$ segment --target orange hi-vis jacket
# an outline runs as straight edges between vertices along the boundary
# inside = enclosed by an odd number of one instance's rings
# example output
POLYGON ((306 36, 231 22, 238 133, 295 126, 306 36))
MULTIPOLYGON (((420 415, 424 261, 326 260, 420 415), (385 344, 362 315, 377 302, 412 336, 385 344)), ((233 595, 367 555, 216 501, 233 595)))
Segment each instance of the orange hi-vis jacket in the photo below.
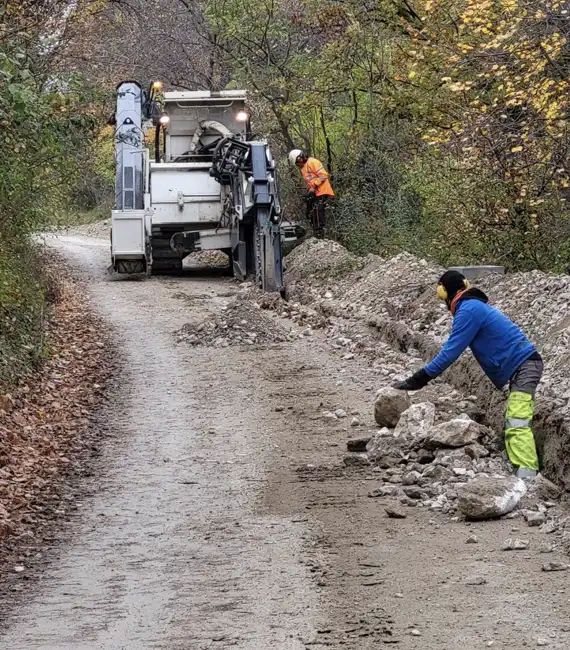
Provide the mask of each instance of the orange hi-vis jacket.
POLYGON ((317 197, 322 196, 334 196, 334 192, 328 178, 328 173, 320 161, 310 156, 305 164, 301 169, 301 172, 307 184, 309 190, 314 192, 317 197))

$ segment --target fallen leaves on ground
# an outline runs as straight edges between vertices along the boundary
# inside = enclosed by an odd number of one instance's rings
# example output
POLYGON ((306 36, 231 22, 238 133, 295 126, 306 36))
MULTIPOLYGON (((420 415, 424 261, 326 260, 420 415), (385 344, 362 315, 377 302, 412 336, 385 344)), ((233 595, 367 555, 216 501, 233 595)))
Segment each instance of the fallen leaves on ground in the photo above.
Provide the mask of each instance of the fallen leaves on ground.
POLYGON ((63 477, 71 472, 80 459, 80 453, 93 442, 89 435, 90 417, 103 398, 104 386, 110 374, 111 360, 109 336, 102 322, 94 313, 80 284, 73 279, 60 260, 50 259, 46 268, 55 289, 55 298, 46 330, 47 358, 38 370, 21 380, 18 386, 0 386, 0 570, 10 570, 16 558, 20 563, 35 545, 33 541, 39 534, 42 524, 67 511, 69 499, 62 495, 59 488, 63 477))

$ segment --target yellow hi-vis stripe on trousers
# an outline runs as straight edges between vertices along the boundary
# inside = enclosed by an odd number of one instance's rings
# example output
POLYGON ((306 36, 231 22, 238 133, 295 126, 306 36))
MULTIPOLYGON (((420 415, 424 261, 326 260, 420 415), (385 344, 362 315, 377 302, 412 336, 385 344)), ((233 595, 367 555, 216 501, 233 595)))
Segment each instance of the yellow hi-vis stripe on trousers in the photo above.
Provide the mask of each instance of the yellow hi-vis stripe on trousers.
POLYGON ((539 466, 535 443, 531 425, 534 409, 534 402, 531 394, 515 391, 510 393, 507 404, 505 423, 505 445, 509 459, 514 466, 521 467, 538 471, 539 466))

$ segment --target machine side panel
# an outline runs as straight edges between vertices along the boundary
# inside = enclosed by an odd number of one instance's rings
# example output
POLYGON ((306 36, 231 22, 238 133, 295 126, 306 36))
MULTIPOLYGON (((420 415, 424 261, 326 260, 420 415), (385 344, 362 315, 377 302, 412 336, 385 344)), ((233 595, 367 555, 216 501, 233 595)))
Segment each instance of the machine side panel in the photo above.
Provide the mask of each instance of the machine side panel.
POLYGON ((190 169, 182 170, 162 169, 158 166, 153 166, 151 186, 151 203, 153 211, 152 224, 176 223, 187 224, 209 222, 219 222, 222 215, 222 209, 221 186, 209 174, 209 169, 190 169))
POLYGON ((112 212, 113 235, 112 240, 112 255, 123 259, 134 256, 140 257, 145 255, 145 214, 144 210, 123 210, 112 212))
POLYGON ((219 203, 215 203, 200 201, 196 201, 192 203, 185 204, 183 210, 174 212, 172 204, 165 204, 153 205, 152 224, 157 226, 167 224, 169 225, 178 224, 186 229, 194 224, 198 230, 206 223, 219 223, 221 216, 221 207, 219 203))
POLYGON ((209 174, 208 170, 197 170, 180 172, 167 170, 163 171, 155 168, 153 171, 151 189, 151 201, 153 206, 159 203, 170 203, 177 204, 180 192, 186 200, 205 200, 221 202, 221 187, 209 174))

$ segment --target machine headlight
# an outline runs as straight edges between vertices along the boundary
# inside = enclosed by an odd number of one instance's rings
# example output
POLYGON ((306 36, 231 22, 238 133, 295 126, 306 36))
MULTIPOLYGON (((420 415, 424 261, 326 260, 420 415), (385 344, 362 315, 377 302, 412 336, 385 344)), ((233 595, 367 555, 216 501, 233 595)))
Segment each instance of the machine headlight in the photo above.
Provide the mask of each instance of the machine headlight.
POLYGON ((236 115, 236 120, 239 122, 247 122, 249 118, 249 114, 248 112, 244 110, 240 110, 236 115))
POLYGON ((159 119, 161 125, 165 126, 169 124, 170 122, 170 117, 166 113, 162 113, 159 119))

